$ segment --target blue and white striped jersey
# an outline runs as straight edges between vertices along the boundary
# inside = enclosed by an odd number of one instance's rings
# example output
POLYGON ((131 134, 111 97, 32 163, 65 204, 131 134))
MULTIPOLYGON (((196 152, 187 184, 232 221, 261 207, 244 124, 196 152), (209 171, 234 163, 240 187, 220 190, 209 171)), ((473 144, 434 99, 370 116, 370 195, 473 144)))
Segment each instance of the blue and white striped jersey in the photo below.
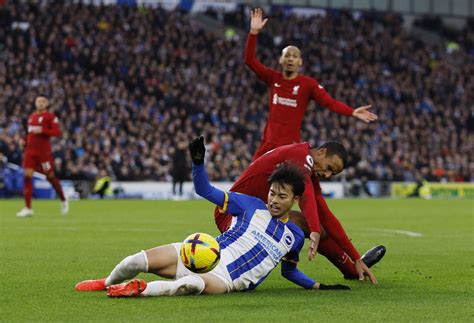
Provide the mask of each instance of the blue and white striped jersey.
MULTIPOLYGON (((224 264, 231 279, 234 290, 246 290, 256 288, 270 273, 284 257, 285 263, 296 263, 299 259, 299 253, 304 243, 304 235, 301 229, 290 221, 284 222, 276 218, 272 217, 265 204, 262 200, 248 195, 232 192, 226 193, 210 185, 203 165, 193 165, 193 181, 197 193, 220 207, 222 211, 233 215, 232 224, 228 231, 217 237, 221 250, 221 258, 219 266, 224 264)), ((282 267, 282 274, 287 278, 297 284, 306 288, 311 288, 315 282, 295 268, 282 267)))
POLYGON ((222 210, 234 216, 231 226, 228 231, 217 237, 221 250, 221 259, 225 264, 236 290, 254 289, 264 280, 284 257, 286 261, 299 262, 299 253, 304 243, 304 235, 301 229, 289 221, 283 222, 276 218, 272 217, 263 201, 257 198, 242 194, 231 192, 225 194, 225 200, 222 210))

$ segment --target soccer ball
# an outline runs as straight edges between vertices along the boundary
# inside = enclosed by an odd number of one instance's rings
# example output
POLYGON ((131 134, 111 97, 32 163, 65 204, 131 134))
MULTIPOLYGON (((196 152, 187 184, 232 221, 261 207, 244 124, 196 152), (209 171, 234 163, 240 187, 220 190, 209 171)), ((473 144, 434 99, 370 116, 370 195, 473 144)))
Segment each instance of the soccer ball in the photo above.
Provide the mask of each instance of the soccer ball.
POLYGON ((204 233, 194 233, 189 236, 183 241, 180 252, 181 260, 185 267, 196 273, 205 273, 211 271, 218 263, 220 259, 220 247, 216 239, 209 235, 204 233))

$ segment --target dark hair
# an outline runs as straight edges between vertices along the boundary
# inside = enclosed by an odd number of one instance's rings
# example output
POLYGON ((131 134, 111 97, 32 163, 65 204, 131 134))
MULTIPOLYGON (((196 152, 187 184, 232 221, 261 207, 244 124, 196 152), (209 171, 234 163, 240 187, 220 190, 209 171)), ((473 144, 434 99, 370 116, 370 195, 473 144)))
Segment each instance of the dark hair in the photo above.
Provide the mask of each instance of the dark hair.
POLYGON ((305 187, 305 176, 301 169, 297 166, 289 162, 284 162, 278 166, 273 172, 268 179, 268 184, 270 185, 274 183, 284 186, 288 184, 292 186, 292 189, 295 196, 300 196, 303 194, 305 187))
POLYGON ((348 154, 346 149, 340 142, 330 141, 325 143, 317 148, 318 149, 326 148, 326 156, 329 157, 336 155, 341 159, 343 164, 343 168, 345 168, 347 164, 347 162, 348 154))

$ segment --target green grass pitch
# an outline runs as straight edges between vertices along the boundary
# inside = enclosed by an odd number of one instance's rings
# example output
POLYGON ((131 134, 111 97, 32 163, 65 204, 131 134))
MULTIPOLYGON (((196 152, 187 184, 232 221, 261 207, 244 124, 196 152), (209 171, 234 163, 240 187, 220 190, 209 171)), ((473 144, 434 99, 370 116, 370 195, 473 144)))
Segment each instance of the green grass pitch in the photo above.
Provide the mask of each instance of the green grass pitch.
MULTIPOLYGON (((299 268, 312 277, 324 283, 346 283, 352 287, 352 291, 307 291, 287 281, 279 275, 279 267, 253 292, 223 295, 122 299, 108 299, 104 292, 79 293, 74 291, 74 285, 80 280, 105 277, 123 257, 141 250, 184 239, 188 234, 199 231, 217 235, 210 203, 203 201, 87 201, 72 202, 70 215, 64 217, 59 214, 59 201, 34 201, 35 215, 31 218, 16 218, 15 213, 23 206, 20 200, 0 201, 0 321, 151 321, 194 322, 240 321, 279 322, 351 321, 392 322, 421 321, 474 322, 473 281, 474 265, 473 200, 356 200, 329 200, 328 202, 361 253, 376 244, 383 244, 388 248, 385 257, 373 270, 379 281, 379 285, 343 280, 339 272, 322 256, 310 263, 306 258, 306 246, 303 251, 299 268), (422 236, 409 236, 411 231, 422 236)), ((154 275, 141 275, 148 280, 156 279, 154 275)))

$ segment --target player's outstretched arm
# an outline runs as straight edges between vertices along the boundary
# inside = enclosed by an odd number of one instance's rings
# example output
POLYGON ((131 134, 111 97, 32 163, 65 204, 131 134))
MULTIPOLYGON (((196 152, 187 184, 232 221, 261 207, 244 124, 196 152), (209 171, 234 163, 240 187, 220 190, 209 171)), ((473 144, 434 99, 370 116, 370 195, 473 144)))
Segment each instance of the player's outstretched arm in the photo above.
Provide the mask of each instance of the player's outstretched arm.
POLYGON ((312 91, 312 97, 318 104, 327 108, 332 111, 342 115, 352 116, 365 122, 369 123, 378 119, 377 115, 367 110, 372 106, 371 105, 367 105, 359 107, 355 109, 350 107, 344 103, 337 100, 331 97, 327 91, 314 79, 314 85, 312 91))
POLYGON ((197 194, 213 203, 222 207, 225 203, 226 195, 223 191, 217 189, 210 184, 205 170, 204 164, 205 152, 204 137, 200 136, 192 140, 189 144, 189 149, 193 165, 192 168, 192 177, 195 188, 197 194))
POLYGON ((244 63, 263 81, 268 84, 272 81, 272 71, 261 63, 256 56, 256 47, 257 35, 266 23, 268 19, 262 20, 262 10, 258 8, 251 11, 251 30, 247 40, 244 52, 244 63))
POLYGON ((378 116, 375 114, 367 110, 373 106, 369 105, 366 105, 357 108, 353 111, 352 116, 361 120, 367 123, 369 123, 378 119, 378 116))
POLYGON ((310 243, 308 250, 308 259, 312 261, 316 255, 320 239, 320 231, 321 233, 320 221, 318 212, 319 212, 316 201, 314 197, 314 188, 310 179, 305 184, 305 189, 302 197, 299 201, 299 206, 302 211, 302 213, 306 220, 310 234, 309 233, 310 243))
POLYGON ((264 27, 268 20, 268 18, 263 19, 263 13, 261 8, 256 8, 251 11, 250 32, 250 33, 255 35, 259 33, 262 28, 264 27))
POLYGON ((331 290, 350 290, 350 287, 343 285, 339 284, 333 285, 327 285, 319 283, 307 276, 302 272, 298 269, 296 264, 290 261, 282 260, 281 271, 282 276, 296 284, 305 288, 306 289, 331 290))
POLYGON ((197 194, 218 206, 225 212, 235 215, 237 215, 245 211, 245 207, 257 201, 262 201, 244 194, 238 194, 231 192, 227 193, 215 187, 210 184, 205 169, 204 164, 205 152, 204 139, 201 135, 200 137, 193 139, 189 145, 189 150, 193 164, 192 169, 192 177, 195 188, 197 194))

